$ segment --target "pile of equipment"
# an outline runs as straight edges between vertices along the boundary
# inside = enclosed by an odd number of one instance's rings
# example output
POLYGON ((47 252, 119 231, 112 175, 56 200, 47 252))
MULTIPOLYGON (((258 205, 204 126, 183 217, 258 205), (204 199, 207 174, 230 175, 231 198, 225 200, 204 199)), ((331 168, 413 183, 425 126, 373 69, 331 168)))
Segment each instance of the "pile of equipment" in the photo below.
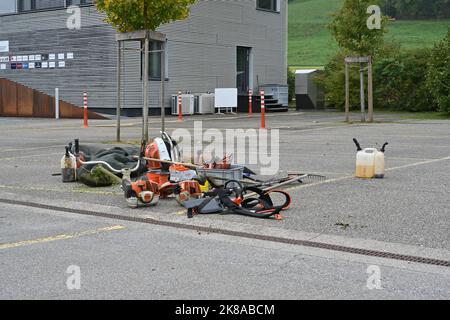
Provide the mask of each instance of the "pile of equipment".
POLYGON ((259 218, 269 218, 282 219, 281 212, 288 209, 292 203, 291 196, 280 188, 296 183, 303 183, 303 179, 327 179, 323 176, 308 174, 290 173, 286 177, 273 179, 264 181, 254 178, 254 172, 247 168, 231 164, 231 155, 211 162, 200 165, 180 162, 181 152, 176 142, 167 133, 162 132, 160 137, 156 138, 150 143, 142 142, 140 148, 117 148, 106 149, 84 146, 80 146, 78 139, 68 145, 61 163, 63 182, 80 181, 91 187, 111 185, 120 181, 127 205, 132 208, 149 207, 156 206, 161 199, 172 197, 187 210, 187 216, 191 218, 199 214, 235 214, 259 218))

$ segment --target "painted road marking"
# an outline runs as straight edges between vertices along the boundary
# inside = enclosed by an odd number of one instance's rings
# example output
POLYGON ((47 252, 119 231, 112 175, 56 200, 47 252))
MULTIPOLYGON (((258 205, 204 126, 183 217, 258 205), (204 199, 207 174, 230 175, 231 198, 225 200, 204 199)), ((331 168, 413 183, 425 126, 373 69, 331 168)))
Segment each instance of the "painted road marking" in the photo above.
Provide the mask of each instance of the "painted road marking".
MULTIPOLYGON (((298 190, 301 189, 328 184, 345 180, 355 178, 354 174, 350 175, 324 181, 316 183, 309 184, 297 186, 285 189, 288 191, 298 190)), ((419 162, 418 162, 406 165, 386 169, 386 171, 392 171, 407 168, 412 167, 434 163, 443 161, 450 160, 450 156, 447 157, 419 162)))
POLYGON ((18 151, 23 152, 24 150, 28 151, 33 150, 40 150, 45 149, 60 148, 65 146, 63 145, 53 145, 53 146, 35 147, 31 148, 13 149, 6 149, 4 150, 0 149, 2 153, 3 152, 13 152, 18 151))
POLYGON ((439 159, 435 159, 419 162, 396 167, 386 169, 386 171, 391 171, 406 168, 418 166, 432 163, 444 161, 446 160, 450 160, 450 156, 448 157, 441 158, 439 159))
POLYGON ((112 196, 123 195, 123 192, 105 191, 94 190, 86 189, 78 189, 76 188, 71 190, 67 190, 59 188, 58 189, 54 188, 40 187, 27 187, 21 186, 5 185, 1 185, 0 183, 0 189, 18 190, 25 191, 41 191, 52 192, 65 193, 70 192, 68 193, 83 194, 90 194, 105 195, 112 196))
POLYGON ((26 240, 13 243, 8 243, 0 244, 0 250, 4 249, 8 249, 20 247, 51 242, 62 240, 66 240, 76 238, 108 232, 116 231, 125 229, 125 227, 120 225, 115 225, 117 226, 112 226, 93 230, 89 230, 75 233, 67 234, 62 234, 54 236, 47 237, 30 240, 26 240))
POLYGON ((22 159, 27 158, 42 157, 54 155, 60 155, 63 153, 61 152, 57 153, 50 153, 34 155, 30 155, 14 157, 4 158, 0 158, 0 161, 11 160, 22 159))

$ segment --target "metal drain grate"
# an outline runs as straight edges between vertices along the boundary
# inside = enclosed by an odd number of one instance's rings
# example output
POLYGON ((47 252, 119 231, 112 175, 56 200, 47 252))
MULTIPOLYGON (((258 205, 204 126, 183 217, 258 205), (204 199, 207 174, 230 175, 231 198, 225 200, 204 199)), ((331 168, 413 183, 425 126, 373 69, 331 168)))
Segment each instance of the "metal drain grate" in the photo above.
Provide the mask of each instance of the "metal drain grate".
POLYGON ((56 211, 99 217, 126 221, 143 223, 155 225, 195 231, 199 232, 219 234, 224 235, 252 239, 300 246, 309 247, 354 254, 410 262, 447 267, 450 267, 450 261, 413 256, 373 250, 363 249, 323 243, 303 240, 299 240, 261 235, 243 232, 205 227, 172 222, 159 221, 148 218, 131 217, 119 215, 78 209, 74 209, 42 204, 25 202, 21 201, 6 199, 0 199, 0 203, 3 203, 56 211))

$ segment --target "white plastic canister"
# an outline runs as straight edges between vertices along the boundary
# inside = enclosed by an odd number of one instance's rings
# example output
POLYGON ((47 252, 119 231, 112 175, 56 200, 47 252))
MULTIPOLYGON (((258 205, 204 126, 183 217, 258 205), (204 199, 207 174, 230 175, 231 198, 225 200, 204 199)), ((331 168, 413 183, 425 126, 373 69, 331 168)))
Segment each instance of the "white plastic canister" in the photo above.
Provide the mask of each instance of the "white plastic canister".
POLYGON ((368 179, 374 178, 375 174, 375 166, 376 156, 379 151, 375 148, 367 148, 357 153, 356 162, 356 177, 368 179))
POLYGON ((376 153, 375 160, 375 172, 374 174, 375 178, 381 179, 384 178, 385 174, 385 156, 384 152, 379 151, 376 153))

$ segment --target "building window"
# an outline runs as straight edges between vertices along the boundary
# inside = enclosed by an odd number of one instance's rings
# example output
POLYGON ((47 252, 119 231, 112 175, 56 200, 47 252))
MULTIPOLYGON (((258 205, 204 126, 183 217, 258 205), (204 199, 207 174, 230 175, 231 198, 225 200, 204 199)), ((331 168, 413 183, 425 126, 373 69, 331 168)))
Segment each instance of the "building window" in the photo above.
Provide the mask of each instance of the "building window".
POLYGON ((149 73, 149 77, 150 79, 161 80, 161 61, 162 61, 160 52, 152 52, 154 51, 158 51, 162 49, 162 43, 157 41, 151 41, 150 44, 149 62, 150 64, 149 73))
POLYGON ((44 10, 58 9, 62 9, 72 5, 77 5, 81 6, 86 5, 92 5, 94 2, 94 0, 0 0, 0 15, 22 13, 44 10))
POLYGON ((0 3, 0 15, 4 14, 8 14, 17 13, 16 2, 16 0, 1 0, 0 3))
POLYGON ((65 4, 65 0, 56 0, 52 1, 48 0, 18 0, 18 6, 19 12, 25 12, 39 10, 49 9, 60 8, 64 8, 65 4))
MULTIPOLYGON (((149 52, 150 50, 149 57, 149 80, 161 81, 161 54, 160 50, 162 50, 162 42, 158 41, 150 41, 149 46, 149 52)), ((168 78, 168 67, 167 42, 165 46, 166 48, 165 73, 165 78, 168 78)), ((143 61, 144 53, 141 56, 141 80, 142 78, 143 61)), ((142 52, 144 52, 144 46, 142 44, 142 52)))
POLYGON ((268 11, 277 12, 279 12, 279 0, 257 0, 257 9, 268 11))
MULTIPOLYGON (((56 9, 61 9, 67 7, 71 5, 89 5, 93 4, 93 0, 17 0, 18 12, 27 12, 39 10, 56 9)), ((0 0, 1 2, 5 0, 0 0)))
POLYGON ((67 6, 74 5, 83 5, 92 4, 93 2, 93 0, 66 0, 66 4, 67 6))

